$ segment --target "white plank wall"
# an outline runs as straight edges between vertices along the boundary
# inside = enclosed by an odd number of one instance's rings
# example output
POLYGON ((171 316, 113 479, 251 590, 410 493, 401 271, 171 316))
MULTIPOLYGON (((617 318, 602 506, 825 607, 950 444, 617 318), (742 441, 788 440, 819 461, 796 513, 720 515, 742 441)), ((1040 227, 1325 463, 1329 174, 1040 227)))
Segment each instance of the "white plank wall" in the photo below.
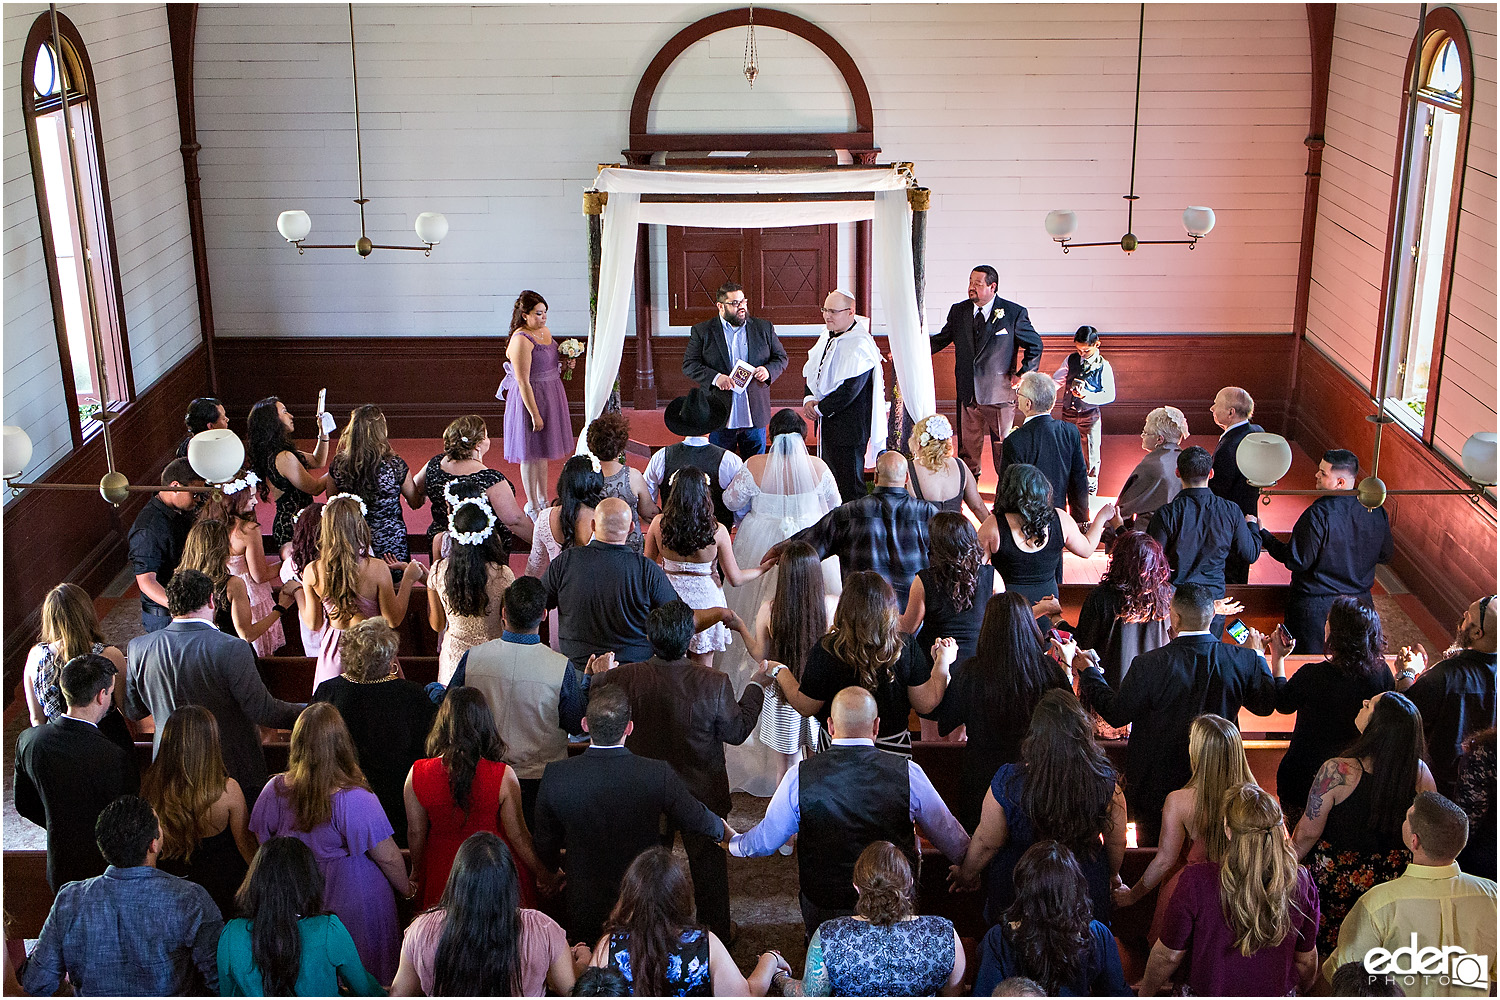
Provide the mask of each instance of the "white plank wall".
MULTIPOLYGON (((201 342, 166 17, 163 5, 67 4, 58 8, 77 25, 93 66, 97 88, 96 121, 103 136, 134 382, 138 395, 201 342)), ((4 78, 4 422, 26 428, 36 448, 27 477, 41 474, 72 450, 65 398, 20 97, 20 63, 26 35, 46 5, 10 2, 4 6, 3 48, 4 78)))
MULTIPOLYGON (((662 44, 685 25, 720 8, 709 4, 490 7, 377 5, 356 7, 370 235, 377 241, 407 242, 418 211, 444 211, 453 231, 431 259, 380 251, 368 260, 324 250, 299 257, 274 232, 279 210, 302 207, 314 216, 313 242, 351 242, 357 231, 346 13, 340 6, 206 5, 199 12, 197 89, 207 234, 219 335, 503 334, 517 290, 531 286, 549 297, 555 331, 575 335, 586 331, 587 293, 580 195, 596 163, 615 161, 626 144, 629 103, 641 73, 662 44)), ((1152 5, 1147 16, 1135 230, 1142 239, 1182 237, 1180 213, 1188 203, 1214 206, 1219 226, 1200 248, 1148 247, 1130 257, 1107 247, 1063 256, 1042 230, 1043 215, 1057 206, 1080 211, 1080 240, 1114 240, 1124 233, 1138 8, 1127 5, 802 5, 784 7, 826 29, 848 49, 870 85, 883 160, 911 160, 935 195, 929 223, 927 315, 938 322, 963 289, 971 265, 987 260, 1002 270, 1002 294, 1027 304, 1040 330, 1069 331, 1085 321, 1107 330, 1197 332, 1290 330, 1298 254, 1309 91, 1308 30, 1301 5, 1152 5)), ((761 76, 752 98, 738 74, 745 33, 735 30, 710 39, 671 75, 654 115, 665 129, 749 127, 831 125, 849 113, 828 66, 797 40, 762 32, 761 76)))
MULTIPOLYGON (((1369 392, 1379 333, 1380 299, 1405 61, 1418 25, 1415 7, 1339 4, 1336 23, 1325 148, 1307 335, 1356 382, 1369 392)), ((1447 336, 1435 420, 1435 447, 1456 461, 1469 434, 1496 426, 1496 15, 1494 6, 1454 4, 1467 27, 1477 78, 1460 215, 1447 336)))

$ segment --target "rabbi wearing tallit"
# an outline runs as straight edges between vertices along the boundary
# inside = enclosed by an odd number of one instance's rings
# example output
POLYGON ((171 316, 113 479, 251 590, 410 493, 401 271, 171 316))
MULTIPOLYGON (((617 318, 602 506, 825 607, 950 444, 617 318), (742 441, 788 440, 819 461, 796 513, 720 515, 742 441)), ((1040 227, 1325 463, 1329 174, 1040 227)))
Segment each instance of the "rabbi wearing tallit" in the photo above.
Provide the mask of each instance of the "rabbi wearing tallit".
POLYGON ((821 312, 827 328, 811 350, 803 370, 808 385, 803 409, 809 419, 820 419, 819 452, 833 473, 844 503, 865 496, 864 469, 873 465, 884 440, 886 409, 880 351, 869 331, 869 319, 854 314, 854 297, 841 290, 829 293, 821 312))

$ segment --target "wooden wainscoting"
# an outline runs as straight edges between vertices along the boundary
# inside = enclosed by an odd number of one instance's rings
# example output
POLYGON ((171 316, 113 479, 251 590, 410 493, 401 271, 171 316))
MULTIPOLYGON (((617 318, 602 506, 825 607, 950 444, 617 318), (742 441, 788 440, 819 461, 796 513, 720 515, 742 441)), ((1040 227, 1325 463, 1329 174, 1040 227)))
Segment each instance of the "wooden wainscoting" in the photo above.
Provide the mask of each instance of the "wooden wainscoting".
MULTIPOLYGON (((94 492, 28 490, 4 506, 4 691, 8 703, 21 673, 27 651, 38 635, 41 602, 50 588, 63 581, 75 582, 97 596, 124 566, 128 528, 151 494, 137 493, 116 510, 94 492)), ((135 484, 155 483, 185 434, 183 417, 190 399, 210 392, 205 350, 200 345, 146 390, 112 422, 117 468, 135 484)), ((107 472, 102 437, 96 434, 43 477, 44 482, 95 483, 107 472)))
MULTIPOLYGON (((276 394, 300 418, 311 418, 319 388, 329 388, 329 409, 342 421, 352 405, 376 402, 384 409, 392 436, 437 436, 455 416, 476 412, 490 421, 491 432, 498 434, 503 407, 493 396, 503 374, 504 338, 423 337, 313 338, 218 338, 215 343, 224 398, 237 431, 255 400, 276 394)), ((1228 383, 1245 387, 1257 401, 1255 419, 1270 430, 1285 430, 1294 339, 1290 333, 1241 334, 1115 334, 1104 337, 1104 350, 1115 371, 1119 399, 1104 410, 1105 433, 1137 433, 1150 409, 1167 403, 1184 409, 1194 433, 1217 433, 1207 412, 1217 390, 1228 383)), ((652 341, 658 399, 662 404, 692 387, 681 368, 688 338, 660 336, 652 341)), ((796 406, 802 401, 801 367, 815 338, 789 335, 782 340, 792 364, 772 388, 773 406, 796 406)), ((939 409, 952 415, 955 396, 951 347, 934 358, 939 409)), ((637 341, 627 338, 621 359, 621 395, 627 407, 633 404, 637 341)), ((1071 349, 1071 336, 1044 336, 1043 371, 1055 372, 1071 349)), ((581 423, 585 360, 566 384, 576 429, 581 423)))
MULTIPOLYGON (((1461 496, 1389 497, 1387 504, 1397 548, 1391 568, 1440 621, 1457 623, 1470 602, 1496 591, 1497 523, 1495 506, 1461 496)), ((1311 341, 1301 350, 1291 435, 1314 457, 1333 447, 1355 451, 1367 475, 1373 452, 1374 425, 1365 419, 1377 409, 1368 392, 1337 368, 1311 341)), ((1380 476, 1389 489, 1450 489, 1464 485, 1449 464, 1398 424, 1390 424, 1383 433, 1380 476)), ((1291 488, 1312 488, 1309 484, 1287 484, 1291 488)))

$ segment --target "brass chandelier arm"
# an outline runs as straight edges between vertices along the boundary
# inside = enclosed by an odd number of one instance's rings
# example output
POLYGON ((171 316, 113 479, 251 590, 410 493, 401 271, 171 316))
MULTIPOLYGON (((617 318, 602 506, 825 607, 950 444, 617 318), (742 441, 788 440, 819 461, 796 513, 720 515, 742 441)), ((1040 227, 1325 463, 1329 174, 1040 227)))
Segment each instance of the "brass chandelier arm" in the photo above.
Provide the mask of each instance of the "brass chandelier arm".
MULTIPOLYGON (((44 482, 10 482, 5 484, 14 490, 29 489, 98 492, 101 488, 99 483, 89 484, 56 483, 44 482)), ((222 488, 218 486, 160 486, 125 485, 116 488, 123 491, 155 493, 165 492, 218 493, 222 488)))

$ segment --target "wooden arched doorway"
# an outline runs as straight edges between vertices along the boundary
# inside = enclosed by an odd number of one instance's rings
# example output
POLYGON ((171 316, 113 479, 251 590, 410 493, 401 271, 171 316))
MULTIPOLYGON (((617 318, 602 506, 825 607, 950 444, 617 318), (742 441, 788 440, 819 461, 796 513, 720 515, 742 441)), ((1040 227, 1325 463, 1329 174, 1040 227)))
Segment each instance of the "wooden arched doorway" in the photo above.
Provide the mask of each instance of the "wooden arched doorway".
MULTIPOLYGON (((799 16, 768 8, 754 8, 754 23, 760 27, 780 29, 806 40, 827 56, 843 79, 852 103, 854 129, 845 132, 653 133, 649 126, 651 108, 666 71, 692 44, 718 32, 751 24, 751 8, 745 7, 712 14, 682 29, 659 50, 640 79, 632 101, 629 124, 629 148, 621 151, 627 163, 644 166, 660 155, 681 166, 714 151, 739 150, 749 153, 736 164, 800 165, 835 161, 842 152, 854 163, 874 164, 881 149, 875 143, 872 106, 867 85, 849 53, 827 32, 799 16)), ((758 271, 762 286, 773 286, 781 293, 786 316, 797 316, 798 298, 808 296, 813 284, 802 279, 804 272, 830 266, 836 242, 829 227, 802 227, 796 230, 693 230, 669 232, 669 276, 678 297, 667 296, 671 323, 697 322, 705 304, 686 290, 716 287, 723 280, 740 280, 740 261, 766 259, 765 251, 786 264, 786 271, 758 271)), ((634 409, 655 409, 658 402, 651 337, 653 332, 650 226, 641 225, 636 264, 636 369, 634 409)), ((853 246, 854 293, 861 304, 870 302, 871 258, 870 221, 855 222, 853 246)))

